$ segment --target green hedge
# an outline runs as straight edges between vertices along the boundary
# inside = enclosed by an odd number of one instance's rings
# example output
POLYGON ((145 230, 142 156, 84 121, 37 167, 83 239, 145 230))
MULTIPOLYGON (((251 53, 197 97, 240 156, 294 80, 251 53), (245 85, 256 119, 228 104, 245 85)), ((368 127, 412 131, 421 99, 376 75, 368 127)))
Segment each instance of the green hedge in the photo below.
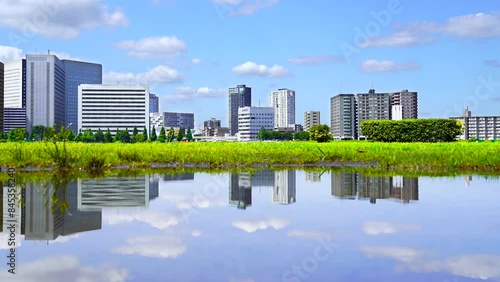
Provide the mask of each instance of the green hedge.
POLYGON ((385 142, 448 142, 455 141, 457 137, 463 132, 463 123, 457 120, 451 119, 405 119, 396 121, 390 120, 370 120, 362 122, 360 126, 362 134, 370 140, 385 142))

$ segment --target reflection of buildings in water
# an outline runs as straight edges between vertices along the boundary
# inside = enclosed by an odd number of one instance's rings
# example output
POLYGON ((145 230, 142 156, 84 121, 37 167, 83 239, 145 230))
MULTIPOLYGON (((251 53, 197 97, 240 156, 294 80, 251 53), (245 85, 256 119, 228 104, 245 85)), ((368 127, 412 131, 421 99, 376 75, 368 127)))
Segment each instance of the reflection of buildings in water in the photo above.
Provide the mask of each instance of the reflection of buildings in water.
POLYGON ((321 182, 321 173, 317 172, 305 172, 305 178, 306 182, 321 182))
POLYGON ((66 191, 66 200, 68 204, 68 209, 65 213, 64 217, 63 230, 61 235, 65 236, 68 235, 82 232, 96 230, 100 230, 102 226, 102 211, 83 211, 78 209, 78 186, 76 180, 72 180, 68 185, 66 191))
POLYGON ((166 174, 162 175, 162 180, 165 181, 179 181, 190 180, 194 180, 194 173, 183 173, 181 174, 166 174))
POLYGON ((341 199, 352 199, 352 200, 356 198, 357 188, 357 177, 356 173, 345 172, 339 171, 341 172, 337 172, 331 171, 331 194, 341 199))
MULTIPOLYGON (((2 211, 2 215, 0 218, 0 233, 3 232, 3 225, 5 213, 3 206, 4 206, 4 189, 3 184, 4 183, 0 182, 0 211, 2 211)), ((8 191, 6 187, 6 192, 8 191)))
POLYGON ((232 173, 230 177, 229 196, 230 197, 229 204, 234 205, 239 209, 245 209, 250 206, 251 206, 252 202, 252 194, 249 178, 247 174, 242 174, 232 173), (241 174, 241 179, 239 178, 241 174))
POLYGON ((332 172, 331 193, 334 196, 341 199, 357 199, 362 200, 369 199, 371 203, 375 204, 377 199, 391 199, 399 201, 403 203, 408 203, 418 200, 418 178, 408 178, 399 176, 389 177, 374 177, 364 176, 357 172, 332 172))
POLYGON ((290 204, 296 202, 296 170, 289 170, 285 171, 275 171, 275 185, 271 192, 271 201, 276 203, 283 204, 290 204))
POLYGON ((151 201, 159 197, 159 175, 155 174, 153 175, 151 175, 149 181, 149 200, 151 201))
POLYGON ((64 214, 61 210, 59 205, 54 203, 53 195, 59 199, 64 199, 63 189, 57 189, 57 194, 53 185, 49 181, 42 183, 27 183, 25 186, 25 223, 25 240, 54 240, 63 233, 64 214))
POLYGON ((464 176, 465 184, 466 188, 467 187, 471 184, 469 183, 472 182, 472 176, 464 176))
POLYGON ((149 175, 142 175, 144 176, 130 177, 120 177, 114 176, 103 179, 78 179, 78 210, 99 210, 103 208, 114 207, 149 207, 149 187, 150 179, 149 175))
POLYGON ((274 187, 275 183, 275 171, 267 170, 261 170, 257 171, 252 173, 253 174, 245 173, 240 173, 240 177, 246 178, 249 179, 251 188, 252 187, 274 187))
MULTIPOLYGON (((20 186, 16 187, 15 198, 15 211, 13 212, 9 211, 13 202, 9 203, 9 192, 8 182, 4 183, 0 182, 0 210, 2 214, 0 218, 0 232, 10 232, 9 227, 13 223, 15 228, 15 234, 24 235, 23 218, 24 215, 23 206, 21 203, 23 189, 20 189, 20 186), (21 192, 21 195, 18 194, 21 192)), ((18 241, 20 236, 17 236, 16 239, 18 241)))

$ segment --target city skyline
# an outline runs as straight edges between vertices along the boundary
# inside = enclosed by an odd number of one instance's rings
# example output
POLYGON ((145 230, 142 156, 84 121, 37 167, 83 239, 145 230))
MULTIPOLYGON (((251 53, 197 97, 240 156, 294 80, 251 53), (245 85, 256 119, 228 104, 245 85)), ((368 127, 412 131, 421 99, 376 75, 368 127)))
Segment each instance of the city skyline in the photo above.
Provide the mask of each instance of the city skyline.
POLYGON ((103 83, 143 83, 151 85, 151 91, 159 96, 161 111, 196 112, 196 127, 212 117, 221 118, 223 126, 227 126, 227 88, 241 83, 253 87, 253 105, 266 100, 268 92, 285 87, 296 90, 296 112, 303 113, 311 108, 328 114, 328 99, 339 93, 356 93, 372 88, 385 92, 411 89, 419 92, 420 118, 459 116, 464 105, 468 104, 475 113, 482 116, 498 115, 499 92, 496 71, 500 65, 496 50, 500 43, 498 7, 494 2, 482 0, 461 5, 452 5, 447 9, 430 9, 436 3, 428 1, 381 1, 342 3, 341 9, 335 9, 341 2, 291 3, 277 0, 257 2, 252 0, 239 1, 209 0, 192 3, 174 0, 164 1, 129 2, 109 5, 108 1, 88 1, 81 5, 70 2, 43 9, 27 1, 21 0, 12 5, 6 2, 4 9, 19 12, 8 14, 0 22, 0 36, 5 39, 0 44, 0 61, 5 63, 31 54, 52 52, 61 59, 81 60, 103 64, 103 83), (276 18, 282 15, 303 20, 286 23, 276 22, 276 18), (191 18, 184 15, 195 15, 197 22, 203 23, 203 30, 193 27, 191 18), (232 43, 242 35, 251 39, 242 44, 232 43), (292 31, 297 39, 290 44, 283 45, 292 31), (26 32, 25 20, 38 28, 26 32), (76 10, 82 11, 73 17, 62 16, 76 10), (155 22, 142 20, 155 18, 155 22), (85 18, 77 15, 92 15, 85 18))

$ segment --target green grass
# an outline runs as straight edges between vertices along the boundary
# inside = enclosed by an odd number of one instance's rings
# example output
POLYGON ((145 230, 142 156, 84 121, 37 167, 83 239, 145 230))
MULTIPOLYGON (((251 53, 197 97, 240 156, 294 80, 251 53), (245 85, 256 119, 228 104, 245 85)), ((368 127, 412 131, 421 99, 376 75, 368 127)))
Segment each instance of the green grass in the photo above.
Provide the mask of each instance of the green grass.
MULTIPOLYGON (((68 159, 71 170, 91 170, 107 169, 123 165, 147 169, 152 163, 175 164, 179 167, 190 164, 203 165, 212 168, 230 167, 237 168, 244 168, 256 165, 324 165, 328 163, 361 163, 380 168, 403 169, 436 170, 487 171, 500 172, 500 142, 482 142, 478 143, 466 142, 444 143, 398 143, 352 142, 343 142, 318 143, 310 142, 266 142, 238 143, 210 142, 178 143, 102 144, 66 143, 68 155, 62 157, 68 159)), ((60 155, 56 157, 51 152, 55 151, 54 144, 34 143, 0 143, 0 165, 18 168, 29 167, 48 168, 57 168, 62 159, 60 155)), ((59 151, 62 151, 62 143, 58 143, 59 151)))

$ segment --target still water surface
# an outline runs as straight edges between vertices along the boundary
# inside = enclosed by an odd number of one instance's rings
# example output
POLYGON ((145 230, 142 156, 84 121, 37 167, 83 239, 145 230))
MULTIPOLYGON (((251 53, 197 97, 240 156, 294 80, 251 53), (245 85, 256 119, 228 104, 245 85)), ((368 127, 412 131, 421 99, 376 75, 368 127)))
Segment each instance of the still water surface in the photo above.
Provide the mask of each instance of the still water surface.
POLYGON ((354 172, 312 173, 300 171, 261 171, 252 175, 248 173, 157 175, 145 175, 134 177, 112 177, 97 180, 81 179, 70 182, 65 189, 55 190, 51 183, 27 183, 22 195, 25 206, 14 215, 18 223, 15 236, 17 240, 15 274, 8 273, 9 238, 6 187, 3 194, 3 230, 0 234, 0 281, 283 281, 469 281, 500 280, 500 180, 473 176, 446 178, 369 177, 354 172), (54 200, 68 203, 68 209, 61 212, 54 200))

